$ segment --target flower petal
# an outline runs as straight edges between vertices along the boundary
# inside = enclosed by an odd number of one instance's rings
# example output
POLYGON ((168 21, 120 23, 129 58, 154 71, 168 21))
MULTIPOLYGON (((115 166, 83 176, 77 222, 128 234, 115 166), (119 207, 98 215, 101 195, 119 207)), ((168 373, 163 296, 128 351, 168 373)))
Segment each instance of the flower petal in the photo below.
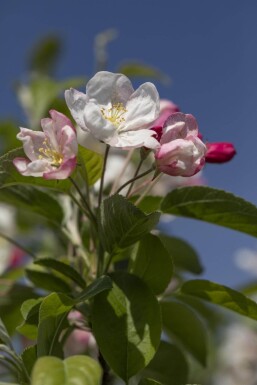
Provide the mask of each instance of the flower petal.
POLYGON ((120 127, 120 131, 126 131, 133 130, 142 129, 150 127, 152 122, 158 117, 159 113, 159 95, 157 89, 152 83, 148 82, 143 84, 133 93, 125 106, 127 112, 125 116, 125 121, 120 127))
POLYGON ((72 115, 77 124, 83 129, 87 131, 89 131, 88 130, 85 124, 84 117, 84 111, 87 101, 88 103, 88 98, 86 94, 83 93, 71 88, 70 90, 66 90, 65 93, 65 97, 68 108, 69 108, 72 115))
POLYGON ((163 130, 163 135, 160 142, 162 144, 178 138, 182 138, 184 139, 190 135, 193 136, 198 136, 198 127, 196 119, 190 114, 174 113, 167 119, 164 125, 163 130))
POLYGON ((111 122, 106 119, 104 119, 99 106, 93 101, 89 101, 86 106, 84 112, 84 120, 86 125, 88 129, 94 137, 101 141, 105 142, 111 139, 115 134, 117 130, 117 129, 111 122))
POLYGON ((124 106, 131 95, 134 91, 134 90, 130 81, 125 75, 121 74, 113 73, 106 71, 100 71, 87 83, 86 90, 87 97, 90 99, 95 99, 99 105, 106 106, 110 104, 122 103, 124 106))
POLYGON ((60 167, 53 170, 54 171, 45 172, 43 175, 44 179, 53 180, 51 179, 58 180, 67 179, 71 174, 76 166, 76 157, 72 158, 67 159, 67 161, 63 162, 60 167))
POLYGON ((38 159, 38 157, 40 154, 39 149, 43 147, 44 147, 45 134, 44 133, 40 131, 36 131, 21 127, 20 129, 20 133, 17 135, 17 139, 21 140, 23 143, 24 152, 29 159, 33 161, 38 159))
POLYGON ((39 177, 43 176, 44 172, 45 172, 51 168, 50 163, 46 160, 45 159, 35 160, 31 162, 28 159, 24 158, 14 158, 13 163, 16 168, 18 172, 24 176, 30 176, 39 177))
POLYGON ((168 117, 174 113, 179 112, 179 107, 171 101, 170 100, 162 99, 160 101, 160 114, 159 116, 154 123, 154 126, 163 126, 168 117))
POLYGON ((149 129, 143 129, 141 130, 120 132, 114 136, 108 141, 105 142, 114 147, 119 147, 124 149, 128 149, 142 147, 144 146, 150 149, 155 149, 159 146, 159 142, 152 136, 156 133, 155 132, 149 129))

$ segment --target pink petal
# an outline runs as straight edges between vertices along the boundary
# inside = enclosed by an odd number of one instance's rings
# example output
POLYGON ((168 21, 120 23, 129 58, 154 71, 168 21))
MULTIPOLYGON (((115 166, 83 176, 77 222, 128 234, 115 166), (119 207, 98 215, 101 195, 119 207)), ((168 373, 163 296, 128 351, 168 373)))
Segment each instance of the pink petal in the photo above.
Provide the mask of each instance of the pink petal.
POLYGON ((55 169, 55 170, 49 172, 45 172, 43 175, 44 178, 50 180, 55 179, 53 180, 58 180, 67 179, 71 174, 76 166, 76 157, 72 158, 70 158, 66 161, 62 163, 60 167, 55 169))

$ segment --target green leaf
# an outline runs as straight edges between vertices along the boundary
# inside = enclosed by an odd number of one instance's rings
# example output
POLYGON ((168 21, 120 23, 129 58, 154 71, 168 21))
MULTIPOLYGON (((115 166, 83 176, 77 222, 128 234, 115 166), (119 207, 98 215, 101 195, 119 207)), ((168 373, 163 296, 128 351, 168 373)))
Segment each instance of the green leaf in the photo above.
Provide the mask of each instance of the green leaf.
POLYGON ((97 279, 92 283, 76 297, 75 301, 78 303, 92 298, 100 293, 104 291, 112 288, 112 281, 110 277, 106 276, 103 276, 97 279))
POLYGON ((188 365, 184 356, 180 349, 174 345, 161 341, 159 348, 156 354, 153 359, 144 371, 143 374, 152 378, 160 382, 165 385, 181 385, 187 381, 188 373, 188 365))
POLYGON ((130 202, 120 195, 114 195, 103 201, 100 214, 100 236, 104 245, 104 248, 110 253, 115 254, 120 249, 126 248, 139 240, 153 229, 159 221, 160 213, 156 212, 147 215, 145 214, 130 202))
POLYGON ((40 187, 44 187, 64 192, 67 192, 71 186, 71 182, 68 180, 47 180, 43 178, 39 177, 35 177, 23 176, 17 171, 13 164, 13 159, 17 157, 24 157, 25 155, 22 147, 11 151, 6 154, 0 158, 0 188, 12 186, 17 185, 30 185, 40 187))
POLYGON ((35 285, 35 287, 43 289, 47 291, 58 291, 62 292, 67 293, 71 292, 71 287, 62 279, 61 278, 49 273, 42 271, 36 270, 36 267, 31 266, 31 267, 25 269, 26 275, 31 282, 35 285))
POLYGON ((31 375, 32 369, 37 359, 37 349, 36 345, 31 345, 24 349, 24 350, 21 355, 22 360, 25 367, 29 375, 31 375))
POLYGON ((31 129, 35 129, 39 128, 41 119, 47 117, 48 111, 51 107, 52 102, 66 89, 72 87, 77 88, 85 83, 85 78, 78 78, 70 79, 58 82, 50 77, 44 76, 33 76, 28 84, 19 84, 16 89, 19 100, 28 117, 31 129))
POLYGON ((18 125, 15 121, 11 120, 1 120, 0 123, 0 154, 2 154, 14 148, 16 148, 20 146, 20 142, 16 137, 16 136, 18 132, 18 125))
POLYGON ((36 214, 46 219, 51 223, 59 227, 61 225, 63 218, 63 212, 62 208, 56 199, 47 193, 42 191, 37 188, 29 186, 11 186, 0 190, 0 201, 14 206, 36 214))
POLYGON ((31 385, 74 385, 72 384, 80 385, 84 385, 88 384, 93 385, 100 385, 101 383, 102 371, 100 366, 97 361, 87 356, 83 356, 71 356, 63 361, 55 357, 43 357, 38 360, 34 366, 32 374, 31 385))
POLYGON ((61 41, 59 37, 54 35, 50 35, 44 37, 34 46, 30 56, 29 62, 29 66, 32 71, 36 71, 38 73, 45 74, 47 75, 52 74, 55 67, 59 58, 62 46, 61 41))
POLYGON ((138 384, 139 385, 162 385, 161 383, 152 379, 148 378, 142 378, 138 384))
POLYGON ((196 187, 186 187, 174 190, 165 197, 161 206, 162 211, 165 213, 188 217, 201 220, 240 231, 247 234, 257 237, 257 208, 253 204, 231 194, 221 190, 217 190, 209 187, 198 186, 196 187))
POLYGON ((61 261, 50 258, 43 258, 35 261, 34 260, 34 264, 50 268, 62 274, 66 277, 71 279, 74 282, 78 284, 81 288, 85 288, 86 284, 86 283, 82 276, 71 266, 61 261))
POLYGON ((146 64, 133 61, 134 62, 127 62, 119 67, 117 72, 123 73, 125 75, 131 78, 132 77, 137 77, 151 79, 158 80, 162 83, 166 85, 168 85, 171 81, 168 75, 167 75, 155 68, 146 64))
MULTIPOLYGON (((140 202, 137 206, 139 209, 146 213, 147 213, 160 210, 162 199, 163 201, 163 197, 157 196, 145 196, 140 202)), ((136 202, 139 197, 137 194, 136 196, 134 196, 129 199, 132 203, 136 202)))
POLYGON ((173 265, 172 260, 167 251, 160 240, 156 235, 148 234, 142 238, 139 244, 135 258, 131 261, 131 265, 130 272, 136 275, 142 279, 153 291, 156 295, 163 293, 166 288, 170 282, 172 277, 173 271, 173 265))
POLYGON ((82 173, 84 170, 85 176, 85 177, 89 186, 93 185, 101 176, 102 172, 103 162, 103 157, 102 155, 91 150, 85 148, 79 145, 78 160, 78 162, 82 168, 82 173))
POLYGON ((62 331, 65 325, 66 318, 68 314, 74 305, 74 300, 63 294, 57 293, 52 293, 43 300, 39 312, 38 342, 37 349, 37 354, 39 358, 45 355, 62 356, 62 350, 59 342, 59 338, 62 331))
POLYGON ((191 281, 186 281, 181 288, 181 292, 188 295, 199 298, 233 311, 241 315, 257 320, 257 304, 252 300, 241 293, 237 291, 216 283, 205 280, 193 280, 191 281))
POLYGON ((163 325, 165 331, 170 335, 173 340, 174 335, 192 355, 204 366, 206 366, 207 346, 207 332, 205 326, 195 312, 188 306, 182 303, 175 301, 168 302, 162 302, 161 304, 163 325))
POLYGON ((39 309, 43 298, 39 298, 37 299, 31 299, 27 300, 22 304, 21 308, 21 312, 24 319, 23 323, 16 328, 17 331, 28 338, 33 340, 37 338, 38 327, 39 313, 39 309))
POLYGON ((194 249, 185 241, 179 238, 171 237, 161 234, 159 237, 170 254, 174 263, 175 267, 181 270, 189 272, 195 274, 200 274, 203 272, 203 268, 201 264, 198 256, 194 249))
POLYGON ((11 339, 4 324, 1 319, 0 317, 0 343, 2 343, 10 347, 11 348, 12 348, 12 344, 11 339))
POLYGON ((159 344, 161 331, 161 322, 159 305, 156 299, 145 283, 135 276, 124 272, 110 274, 113 281, 113 288, 100 294, 94 298, 92 313, 92 317, 93 331, 101 352, 104 358, 113 370, 125 381, 145 367, 153 357, 159 344))

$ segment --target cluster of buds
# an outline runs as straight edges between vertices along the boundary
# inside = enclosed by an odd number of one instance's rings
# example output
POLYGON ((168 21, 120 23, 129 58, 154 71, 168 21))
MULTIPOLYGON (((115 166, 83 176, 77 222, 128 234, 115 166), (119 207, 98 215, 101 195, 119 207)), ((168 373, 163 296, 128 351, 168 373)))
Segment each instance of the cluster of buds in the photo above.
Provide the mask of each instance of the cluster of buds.
MULTIPOLYGON (((86 94, 73 89, 67 90, 65 94, 66 102, 77 125, 83 130, 92 134, 97 140, 110 146, 127 150, 135 148, 144 147, 153 151, 157 171, 170 175, 188 177, 193 175, 200 171, 206 162, 221 163, 230 160, 235 154, 234 146, 230 143, 210 143, 204 144, 199 133, 196 119, 191 115, 181 113, 176 105, 169 101, 160 101, 158 92, 153 84, 148 82, 134 90, 129 79, 123 75, 103 71, 98 73, 87 83, 86 94)), ((27 176, 42 177, 46 179, 65 179, 69 177, 76 166, 76 159, 78 148, 76 131, 70 120, 59 112, 51 109, 50 114, 51 118, 41 119, 42 132, 21 128, 17 137, 23 142, 24 151, 27 158, 14 158, 14 165, 22 175, 27 176)))

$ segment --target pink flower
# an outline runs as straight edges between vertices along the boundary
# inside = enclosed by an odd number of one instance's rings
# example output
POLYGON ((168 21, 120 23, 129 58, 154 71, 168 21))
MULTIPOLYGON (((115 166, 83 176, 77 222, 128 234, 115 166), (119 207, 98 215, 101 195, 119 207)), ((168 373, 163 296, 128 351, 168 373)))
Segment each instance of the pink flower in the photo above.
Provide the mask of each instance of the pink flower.
POLYGON ((75 129, 70 121, 66 116, 59 112, 54 110, 49 111, 51 118, 46 118, 41 120, 41 124, 43 131, 36 131, 25 128, 20 128, 20 132, 16 137, 23 142, 23 147, 27 158, 15 158, 13 161, 15 167, 22 175, 27 176, 42 177, 46 179, 67 179, 76 166, 76 158, 78 147, 75 129))
POLYGON ((154 128, 160 126, 162 127, 170 115, 172 115, 172 114, 180 111, 178 106, 171 101, 170 100, 162 99, 160 101, 160 114, 153 124, 153 126, 154 128))
POLYGON ((191 114, 173 113, 164 123, 162 136, 160 140, 160 146, 155 153, 156 163, 158 170, 166 174, 174 176, 179 176, 188 177, 193 175, 200 171, 204 165, 205 161, 205 154, 207 150, 205 145, 198 137, 198 127, 195 119, 191 114))
POLYGON ((234 156, 235 156, 236 152, 234 145, 232 143, 224 142, 216 142, 214 143, 206 143, 207 148, 207 152, 205 158, 206 162, 211 163, 222 163, 230 161, 234 156))

